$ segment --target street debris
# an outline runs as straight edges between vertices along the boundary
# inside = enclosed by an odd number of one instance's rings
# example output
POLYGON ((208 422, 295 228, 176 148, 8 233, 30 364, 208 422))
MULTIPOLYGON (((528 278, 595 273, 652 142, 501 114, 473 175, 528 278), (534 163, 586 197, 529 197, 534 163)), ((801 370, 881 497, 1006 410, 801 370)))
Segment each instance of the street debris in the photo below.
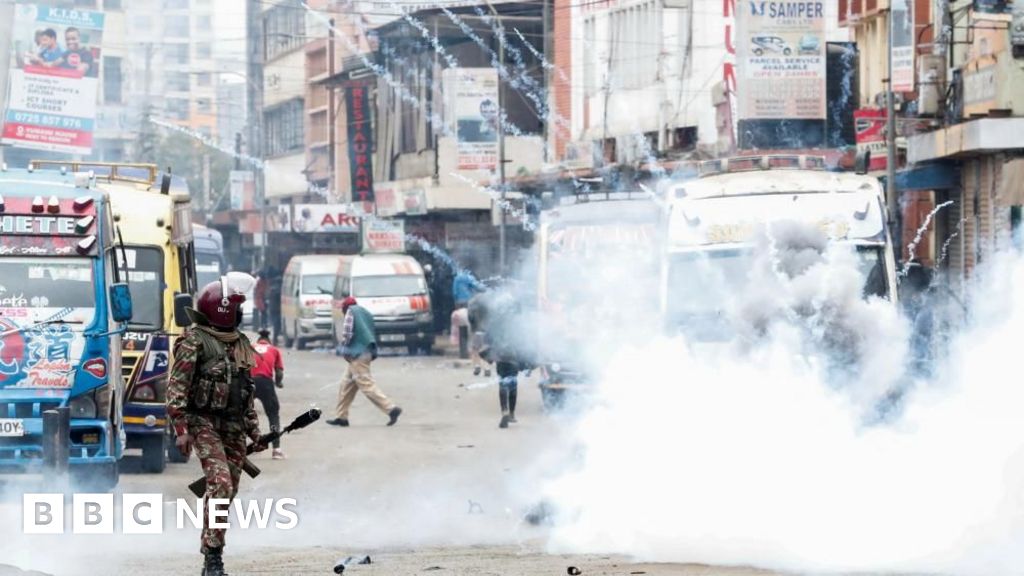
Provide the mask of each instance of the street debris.
POLYGON ((462 445, 457 445, 457 448, 475 448, 475 445, 471 444, 466 444, 462 445))
POLYGON ((372 563, 371 557, 367 555, 362 557, 349 556, 336 562, 334 568, 334 574, 343 574, 347 566, 352 565, 368 565, 372 563))
POLYGON ((474 501, 470 499, 469 501, 469 507, 468 514, 483 514, 484 512, 483 508, 479 503, 474 501))
POLYGON ((583 573, 580 569, 574 566, 569 566, 567 570, 567 574, 570 576, 578 576, 583 573))

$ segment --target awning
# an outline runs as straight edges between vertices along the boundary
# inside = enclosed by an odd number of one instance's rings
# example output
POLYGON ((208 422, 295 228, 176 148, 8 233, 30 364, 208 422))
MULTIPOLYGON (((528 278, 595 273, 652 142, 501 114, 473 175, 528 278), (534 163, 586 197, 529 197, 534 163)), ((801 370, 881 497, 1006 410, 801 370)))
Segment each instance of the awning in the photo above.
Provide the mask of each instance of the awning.
POLYGON ((988 152, 1024 148, 1024 117, 1016 118, 986 118, 966 122, 946 128, 908 137, 907 161, 911 164, 946 158, 970 156, 988 152))
MULTIPOLYGON (((933 190, 942 190, 956 188, 960 185, 959 171, 954 162, 936 162, 927 163, 896 171, 896 182, 898 191, 933 190)), ((885 185, 886 179, 883 175, 880 179, 885 185)))

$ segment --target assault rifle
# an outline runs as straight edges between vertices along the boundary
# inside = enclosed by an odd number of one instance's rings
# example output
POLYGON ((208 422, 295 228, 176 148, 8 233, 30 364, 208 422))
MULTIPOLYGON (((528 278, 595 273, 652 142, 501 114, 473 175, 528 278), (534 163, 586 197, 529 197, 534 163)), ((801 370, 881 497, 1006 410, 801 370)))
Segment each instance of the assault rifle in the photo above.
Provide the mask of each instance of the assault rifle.
MULTIPOLYGON (((292 431, 306 427, 319 419, 322 413, 319 409, 313 408, 295 418, 293 422, 281 430, 262 435, 258 443, 250 443, 247 447, 246 454, 252 454, 257 445, 267 446, 275 440, 292 431)), ((205 476, 198 479, 189 485, 189 490, 198 497, 204 497, 206 489, 206 480, 205 476)), ((246 457, 243 461, 242 469, 251 477, 255 479, 262 471, 246 457)))

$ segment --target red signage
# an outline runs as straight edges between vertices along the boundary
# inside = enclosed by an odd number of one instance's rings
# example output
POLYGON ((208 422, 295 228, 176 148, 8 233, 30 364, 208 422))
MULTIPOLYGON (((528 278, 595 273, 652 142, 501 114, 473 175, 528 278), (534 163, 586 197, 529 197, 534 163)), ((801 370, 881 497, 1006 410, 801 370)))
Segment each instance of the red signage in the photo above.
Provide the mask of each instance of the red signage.
POLYGON ((870 171, 886 170, 887 160, 887 150, 885 134, 886 120, 886 111, 882 109, 859 109, 854 111, 857 150, 859 154, 865 151, 870 151, 871 155, 869 166, 870 171))
POLYGON ((348 125, 349 160, 351 179, 351 201, 374 202, 372 167, 372 149, 371 104, 369 96, 369 88, 364 85, 352 85, 346 88, 346 105, 348 125))
POLYGON ((0 255, 61 255, 94 254, 97 247, 96 236, 97 231, 95 204, 91 202, 78 206, 70 199, 58 200, 52 197, 8 197, 0 201, 0 239, 0 255))

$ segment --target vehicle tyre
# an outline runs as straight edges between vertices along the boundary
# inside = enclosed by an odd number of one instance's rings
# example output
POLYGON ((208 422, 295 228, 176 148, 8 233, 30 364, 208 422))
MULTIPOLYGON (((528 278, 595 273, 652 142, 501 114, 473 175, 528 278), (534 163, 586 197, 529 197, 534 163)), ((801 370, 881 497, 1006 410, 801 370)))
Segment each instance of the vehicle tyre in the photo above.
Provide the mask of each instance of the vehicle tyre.
POLYGON ((180 451, 175 444, 173 435, 170 429, 168 429, 166 445, 167 449, 167 460, 172 463, 186 463, 190 460, 191 454, 187 456, 182 455, 180 451))
POLYGON ((410 345, 408 346, 407 347, 407 352, 409 356, 413 356, 417 355, 418 349, 418 347, 414 345, 410 345))
POLYGON ((119 484, 119 461, 114 462, 94 465, 82 465, 71 468, 70 475, 74 489, 82 491, 109 492, 119 484))
POLYGON ((432 355, 433 351, 433 346, 431 343, 427 343, 420 346, 420 350, 423 355, 428 356, 432 355))
POLYGON ((307 344, 306 340, 298 336, 296 330, 295 345, 295 349, 301 351, 306 350, 307 344))
POLYGON ((792 52, 790 48, 786 48, 783 50, 783 54, 786 56, 787 56, 791 55, 791 51, 792 52))
POLYGON ((142 439, 142 468, 144 472, 157 474, 162 472, 166 469, 167 439, 166 434, 161 434, 157 435, 148 435, 142 439))
POLYGON ((554 412, 560 410, 564 405, 564 390, 541 387, 543 409, 547 412, 554 412))

